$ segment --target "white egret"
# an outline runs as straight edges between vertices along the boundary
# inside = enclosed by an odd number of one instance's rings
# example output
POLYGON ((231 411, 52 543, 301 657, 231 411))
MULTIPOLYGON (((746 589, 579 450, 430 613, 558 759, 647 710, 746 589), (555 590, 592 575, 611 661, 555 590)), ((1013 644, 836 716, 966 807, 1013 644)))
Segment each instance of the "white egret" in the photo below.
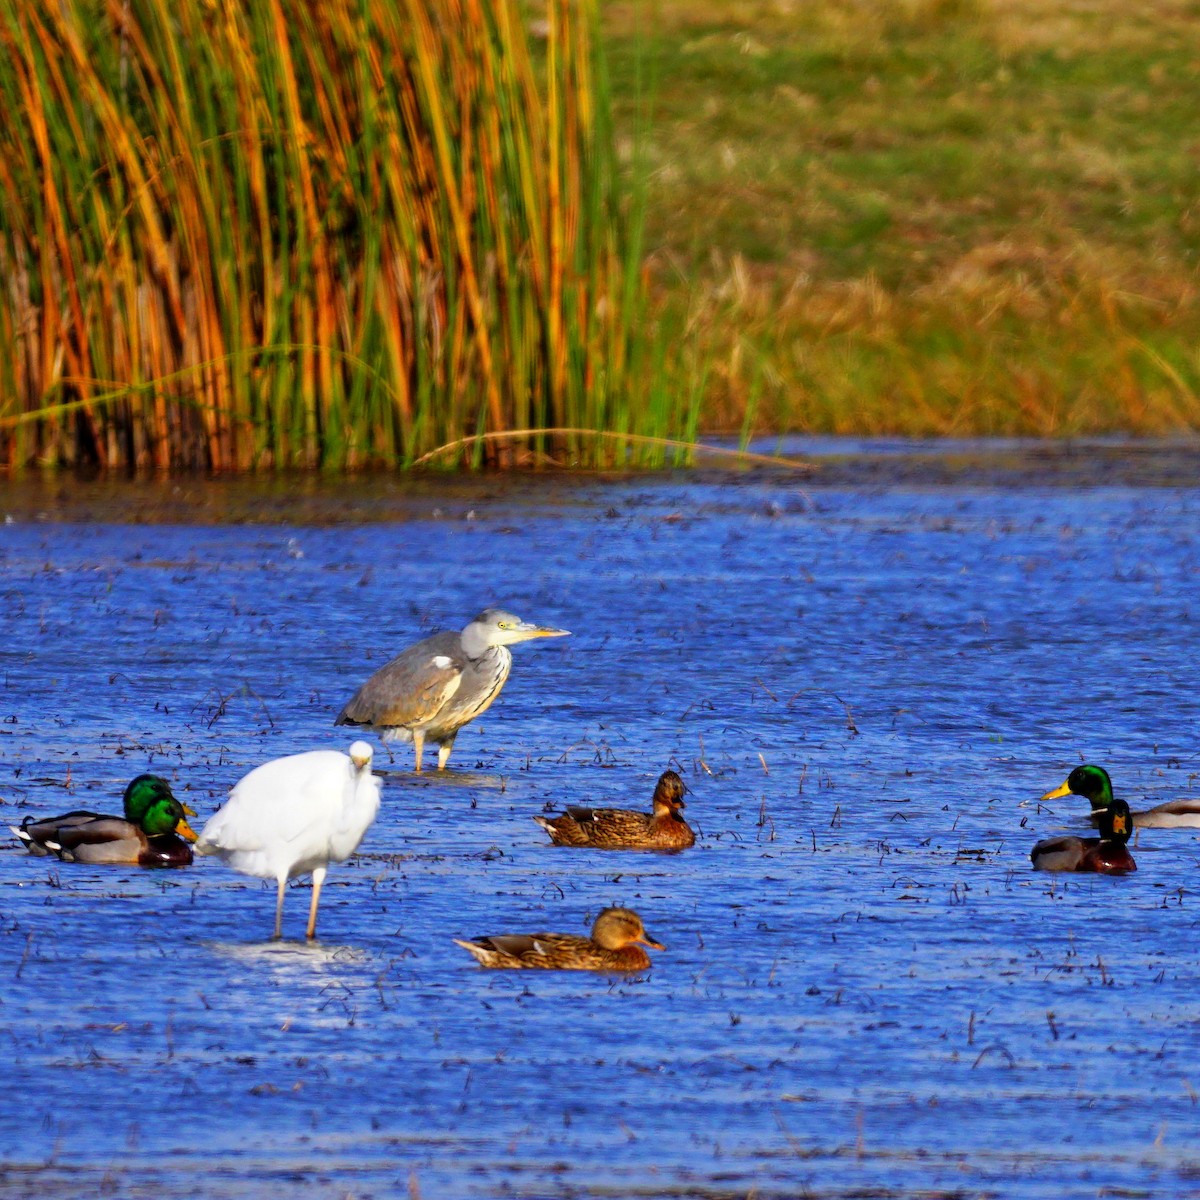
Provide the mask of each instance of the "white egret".
POLYGON ((205 824, 195 848, 201 854, 218 856, 239 872, 278 881, 274 939, 281 937, 283 899, 288 878, 311 873, 313 886, 306 937, 314 939, 319 898, 329 861, 343 861, 355 851, 378 813, 381 781, 371 773, 372 747, 361 739, 350 746, 348 754, 324 749, 275 759, 252 770, 235 785, 226 804, 205 824))

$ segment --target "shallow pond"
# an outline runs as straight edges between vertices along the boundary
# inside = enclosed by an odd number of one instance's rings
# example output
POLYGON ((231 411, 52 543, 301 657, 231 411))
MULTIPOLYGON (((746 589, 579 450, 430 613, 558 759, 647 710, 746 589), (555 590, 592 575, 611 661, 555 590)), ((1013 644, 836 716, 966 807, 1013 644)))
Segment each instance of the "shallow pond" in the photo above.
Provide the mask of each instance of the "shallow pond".
MULTIPOLYGON (((415 481, 305 486, 304 496, 243 484, 11 485, 0 499, 0 577, 7 631, 0 652, 0 817, 118 804, 125 781, 150 767, 205 817, 242 773, 270 756, 349 743, 330 723, 358 681, 410 641, 495 603, 575 631, 571 639, 521 646, 501 701, 460 736, 447 775, 414 777, 407 748, 386 760, 382 811, 356 859, 330 871, 317 945, 269 942, 274 890, 209 860, 173 873, 62 864, 0 847, 0 1001, 7 1101, 0 1106, 0 1195, 549 1197, 608 1196, 788 1197, 1200 1195, 1199 839, 1192 831, 1147 831, 1136 848, 1139 872, 1119 879, 1032 874, 1027 851, 1038 837, 1079 825, 1086 801, 1035 802, 1081 760, 1103 762, 1134 805, 1200 792, 1195 618, 1200 620, 1200 457, 1189 447, 897 452, 810 444, 829 455, 814 476, 703 473, 605 480, 415 481), (639 978, 480 971, 451 937, 583 927, 608 903, 632 905, 667 948, 639 978), (684 773, 699 846, 679 856, 553 850, 529 815, 570 802, 642 807, 668 764, 684 773)), ((288 892, 284 932, 302 934, 308 882, 288 892)))

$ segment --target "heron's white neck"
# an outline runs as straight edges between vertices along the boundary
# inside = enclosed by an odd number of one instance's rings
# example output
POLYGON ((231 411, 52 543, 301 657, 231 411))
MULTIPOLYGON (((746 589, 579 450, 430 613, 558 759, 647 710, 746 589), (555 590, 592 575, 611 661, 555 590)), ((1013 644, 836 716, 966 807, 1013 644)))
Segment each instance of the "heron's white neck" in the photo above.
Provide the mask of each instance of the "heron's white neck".
POLYGON ((468 658, 473 660, 481 657, 496 645, 491 638, 495 631, 492 627, 476 622, 471 622, 462 632, 461 637, 463 649, 468 658))

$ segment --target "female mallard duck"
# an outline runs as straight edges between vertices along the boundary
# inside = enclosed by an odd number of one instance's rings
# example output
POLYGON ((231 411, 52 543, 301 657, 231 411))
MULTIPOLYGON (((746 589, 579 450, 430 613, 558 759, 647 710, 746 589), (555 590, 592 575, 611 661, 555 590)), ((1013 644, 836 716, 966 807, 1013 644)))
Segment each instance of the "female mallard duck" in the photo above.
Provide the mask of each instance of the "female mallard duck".
MULTIPOLYGON (((125 790, 123 801, 124 819, 86 810, 76 810, 53 817, 38 820, 27 816, 20 827, 9 827, 31 854, 42 857, 57 852, 72 831, 90 825, 89 837, 115 833, 117 842, 137 835, 150 811, 168 801, 177 804, 180 816, 195 816, 195 810, 175 799, 167 780, 153 774, 143 774, 132 780, 125 790), (109 823, 101 829, 96 822, 109 823)), ((165 852, 171 861, 162 864, 157 857, 146 865, 189 865, 192 860, 191 850, 174 833, 178 820, 157 836, 170 839, 157 846, 158 852, 165 852)), ((164 807, 158 811, 153 822, 156 828, 163 827, 168 815, 164 807)), ((128 858, 104 859, 80 857, 80 861, 102 861, 125 862, 136 861, 128 858)))
POLYGON ((1131 813, 1124 800, 1114 799, 1098 816, 1100 837, 1087 839, 1073 836, 1065 836, 1043 840, 1036 844, 1031 853, 1031 860, 1035 869, 1048 871, 1120 874, 1135 871, 1137 867, 1126 845, 1132 832, 1131 813))
MULTIPOLYGON (((1071 794, 1079 795, 1089 800, 1092 808, 1090 819, 1093 824, 1099 824, 1099 814, 1114 800, 1111 781, 1105 769, 1091 763, 1074 768, 1063 785, 1043 796, 1042 800, 1056 799, 1071 794)), ((1131 813, 1133 828, 1200 828, 1200 800, 1180 799, 1166 802, 1147 810, 1131 813)))
POLYGON ((601 911, 595 920, 590 937, 553 933, 490 936, 467 940, 454 939, 456 943, 471 953, 483 967, 492 968, 525 969, 565 969, 607 971, 638 971, 647 969, 652 962, 641 945, 663 950, 664 946, 647 933, 638 914, 627 908, 610 907, 601 911))
POLYGON ((652 800, 653 810, 650 814, 620 809, 569 807, 564 815, 548 818, 536 815, 533 819, 549 834, 555 845, 618 849, 680 850, 695 845, 695 834, 678 812, 684 808, 685 784, 676 772, 668 770, 659 777, 652 800))

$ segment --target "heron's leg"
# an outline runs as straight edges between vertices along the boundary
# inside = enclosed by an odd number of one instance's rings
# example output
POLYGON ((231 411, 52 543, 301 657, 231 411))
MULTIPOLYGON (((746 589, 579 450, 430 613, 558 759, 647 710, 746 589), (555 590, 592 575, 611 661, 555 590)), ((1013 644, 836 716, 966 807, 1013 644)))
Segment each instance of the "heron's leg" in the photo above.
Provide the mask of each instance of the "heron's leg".
POLYGON ((438 770, 442 772, 445 768, 453 748, 454 739, 452 738, 439 744, 438 759, 438 770))
POLYGON ((315 934, 317 913, 321 888, 326 875, 327 867, 321 866, 313 869, 312 874, 313 886, 309 917, 306 935, 309 940, 315 939, 315 934))
POLYGON ((414 729, 412 733, 415 756, 415 769, 417 773, 421 773, 422 769, 422 761, 424 742, 424 734, 422 730, 414 729))
POLYGON ((287 880, 287 876, 281 876, 278 880, 278 885, 277 900, 273 940, 280 940, 282 936, 281 930, 282 926, 282 917, 284 898, 287 880))

